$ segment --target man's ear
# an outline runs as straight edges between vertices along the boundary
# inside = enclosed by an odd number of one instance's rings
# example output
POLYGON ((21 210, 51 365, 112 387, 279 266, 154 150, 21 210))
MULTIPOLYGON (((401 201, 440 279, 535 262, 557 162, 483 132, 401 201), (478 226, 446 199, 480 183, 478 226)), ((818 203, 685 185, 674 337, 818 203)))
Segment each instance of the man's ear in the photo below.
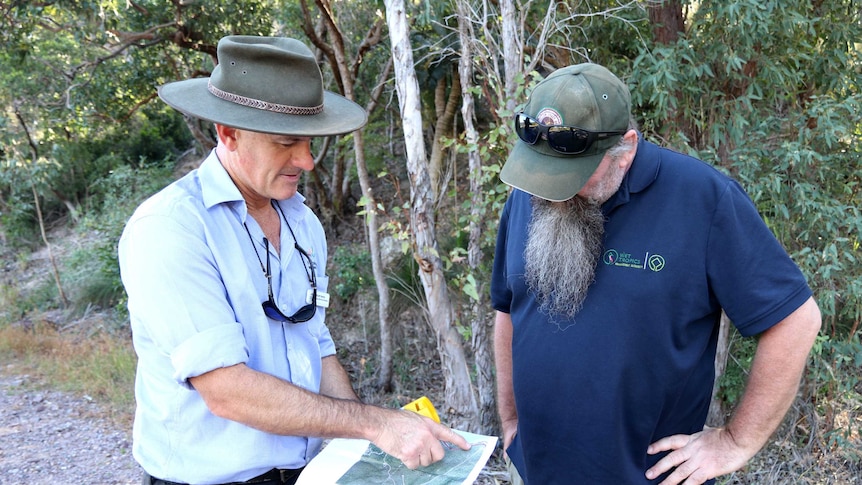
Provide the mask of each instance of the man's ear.
POLYGON ((623 139, 630 149, 621 156, 618 161, 620 168, 621 168, 627 171, 629 169, 637 151, 638 141, 638 134, 636 130, 629 130, 623 135, 623 139))
POLYGON ((216 129, 219 141, 229 150, 232 151, 236 149, 237 145, 237 129, 232 127, 226 126, 219 124, 215 124, 216 129))

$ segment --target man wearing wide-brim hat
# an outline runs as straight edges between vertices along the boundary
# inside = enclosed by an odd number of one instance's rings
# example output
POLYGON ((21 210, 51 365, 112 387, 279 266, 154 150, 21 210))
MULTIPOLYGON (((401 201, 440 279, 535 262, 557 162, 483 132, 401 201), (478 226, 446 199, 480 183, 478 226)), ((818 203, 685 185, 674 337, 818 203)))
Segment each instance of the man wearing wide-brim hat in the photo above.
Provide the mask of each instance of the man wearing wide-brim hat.
POLYGON ((518 138, 499 176, 513 188, 501 215, 491 286, 491 300, 496 313, 494 336, 499 409, 513 484, 700 484, 742 467, 767 441, 794 400, 807 355, 820 328, 820 314, 804 276, 773 236, 738 183, 703 162, 648 142, 633 126, 629 88, 605 67, 585 62, 554 71, 534 88, 524 107, 513 119, 518 138), (743 336, 759 336, 747 390, 733 416, 723 428, 704 428, 713 387, 717 334, 723 309, 743 336))
POLYGON ((128 222, 119 245, 121 275, 127 292, 133 339, 138 358, 133 452, 150 484, 294 483, 306 463, 319 451, 323 437, 366 438, 414 469, 441 459, 444 453, 441 440, 467 449, 466 441, 450 429, 411 412, 360 404, 335 353, 335 346, 323 319, 328 302, 327 249, 323 227, 297 191, 303 172, 314 168, 310 145, 312 137, 345 134, 361 128, 367 120, 364 110, 353 102, 323 89, 322 76, 311 52, 301 41, 285 38, 227 36, 218 43, 218 63, 210 77, 170 83, 159 88, 160 97, 179 112, 215 123, 219 143, 201 166, 143 203, 128 222))

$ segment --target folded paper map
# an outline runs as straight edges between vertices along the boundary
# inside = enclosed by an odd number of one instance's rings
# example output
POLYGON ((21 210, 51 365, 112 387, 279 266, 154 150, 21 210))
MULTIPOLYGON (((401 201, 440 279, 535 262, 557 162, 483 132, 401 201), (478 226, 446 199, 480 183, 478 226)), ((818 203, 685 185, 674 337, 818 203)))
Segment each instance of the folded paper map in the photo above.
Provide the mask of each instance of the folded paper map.
POLYGON ((406 468, 400 460, 384 452, 375 445, 366 440, 352 439, 332 439, 316 458, 310 461, 297 481, 297 485, 365 485, 369 484, 428 485, 450 485, 473 484, 496 446, 497 438, 455 430, 471 444, 471 449, 466 451, 456 447, 447 448, 443 459, 431 465, 413 470, 406 468))

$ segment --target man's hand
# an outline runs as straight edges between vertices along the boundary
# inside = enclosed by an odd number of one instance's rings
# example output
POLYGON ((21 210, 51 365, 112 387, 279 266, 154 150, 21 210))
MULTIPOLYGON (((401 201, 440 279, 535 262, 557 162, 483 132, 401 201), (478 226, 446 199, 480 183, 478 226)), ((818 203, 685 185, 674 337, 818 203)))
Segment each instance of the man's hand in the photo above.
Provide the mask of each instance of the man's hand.
POLYGON ((503 443, 503 448, 504 452, 509 446, 512 442, 517 431, 518 419, 511 419, 509 420, 505 420, 501 423, 503 443))
POLYGON ((370 440, 387 453, 401 460, 407 468, 412 469, 427 466, 442 459, 445 454, 442 442, 448 442, 464 450, 470 450, 470 444, 462 437, 446 426, 437 423, 430 419, 410 411, 400 410, 385 410, 384 420, 375 438, 370 440))
POLYGON ((668 451, 672 451, 646 472, 646 477, 651 480, 670 470, 676 468, 660 485, 673 485, 682 483, 686 485, 701 484, 708 480, 740 469, 758 451, 745 449, 737 444, 731 433, 724 428, 712 428, 706 427, 703 431, 692 435, 674 435, 661 439, 650 445, 647 451, 650 455, 668 451))

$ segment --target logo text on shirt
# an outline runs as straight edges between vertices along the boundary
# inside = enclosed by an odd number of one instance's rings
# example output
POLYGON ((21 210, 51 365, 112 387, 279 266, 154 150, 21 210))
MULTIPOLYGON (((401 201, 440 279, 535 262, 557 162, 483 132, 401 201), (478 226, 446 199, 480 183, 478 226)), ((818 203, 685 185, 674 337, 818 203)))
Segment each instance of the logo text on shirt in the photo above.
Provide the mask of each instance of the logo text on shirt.
POLYGON ((615 249, 609 249, 604 252, 602 259, 605 265, 619 267, 626 267, 636 269, 649 270, 654 272, 658 272, 664 269, 666 263, 664 258, 660 255, 647 252, 642 256, 633 254, 628 252, 619 251, 615 249))

